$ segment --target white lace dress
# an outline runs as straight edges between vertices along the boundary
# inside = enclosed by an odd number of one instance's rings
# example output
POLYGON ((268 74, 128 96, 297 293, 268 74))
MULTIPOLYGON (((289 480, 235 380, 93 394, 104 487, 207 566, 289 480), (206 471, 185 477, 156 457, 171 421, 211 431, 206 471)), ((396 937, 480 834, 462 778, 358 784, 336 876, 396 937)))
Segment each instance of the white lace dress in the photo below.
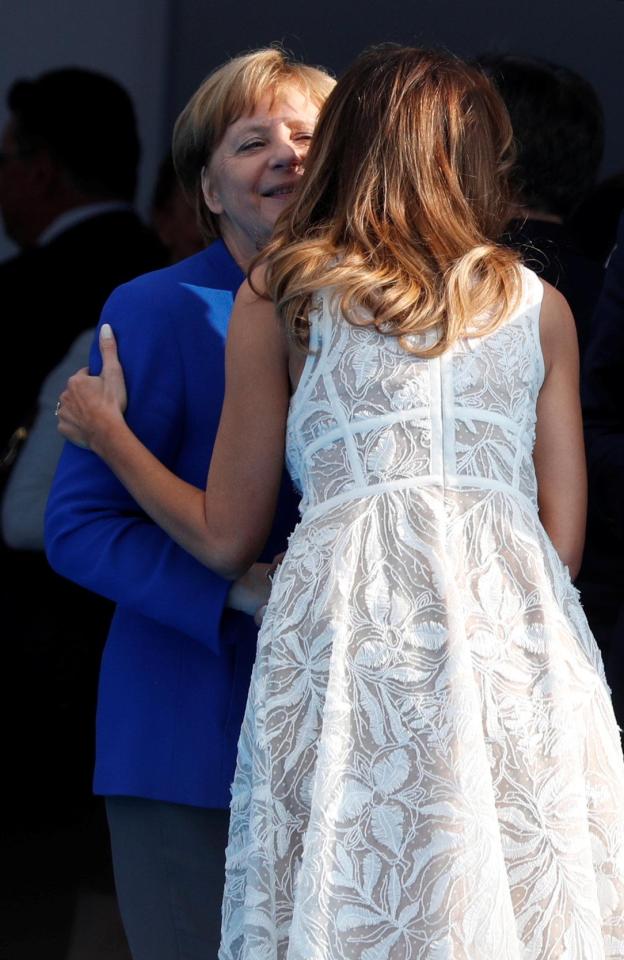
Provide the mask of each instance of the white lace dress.
POLYGON ((601 661, 568 575, 539 521, 532 454, 536 400, 544 374, 538 327, 542 288, 535 275, 525 270, 523 304, 509 321, 486 339, 465 340, 437 360, 424 360, 406 353, 395 339, 344 322, 323 295, 312 317, 312 349, 290 409, 287 443, 288 464, 303 493, 302 516, 276 578, 261 634, 239 749, 227 860, 221 960, 591 960, 624 957, 624 764, 601 661))

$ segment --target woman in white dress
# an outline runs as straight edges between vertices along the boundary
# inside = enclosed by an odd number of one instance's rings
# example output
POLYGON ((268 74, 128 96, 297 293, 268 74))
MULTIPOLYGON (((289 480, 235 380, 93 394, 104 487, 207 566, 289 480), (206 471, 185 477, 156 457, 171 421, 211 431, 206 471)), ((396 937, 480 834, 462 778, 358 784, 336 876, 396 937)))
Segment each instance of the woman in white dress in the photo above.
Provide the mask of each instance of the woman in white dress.
POLYGON ((138 501, 179 542, 219 573, 235 577, 256 558, 270 523, 284 454, 302 494, 301 518, 279 570, 261 632, 234 782, 220 958, 227 960, 594 960, 624 957, 624 765, 600 658, 570 580, 581 562, 585 485, 574 323, 564 300, 495 242, 504 224, 512 132, 503 104, 481 72, 446 54, 390 47, 364 53, 338 84, 322 112, 300 192, 283 218, 263 262, 238 296, 228 338, 226 398, 205 494, 172 476, 138 442, 123 422, 124 386, 113 339, 103 330, 104 375, 77 375, 61 398, 61 431, 103 456, 138 501))

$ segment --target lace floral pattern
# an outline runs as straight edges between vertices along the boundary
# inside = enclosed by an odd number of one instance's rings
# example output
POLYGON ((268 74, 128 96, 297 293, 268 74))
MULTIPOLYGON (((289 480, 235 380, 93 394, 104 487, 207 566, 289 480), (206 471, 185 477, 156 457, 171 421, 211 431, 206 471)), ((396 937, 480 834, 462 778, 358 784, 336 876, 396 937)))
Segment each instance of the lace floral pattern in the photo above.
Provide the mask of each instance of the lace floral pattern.
POLYGON ((330 297, 321 297, 313 322, 313 349, 290 411, 287 445, 290 466, 302 489, 302 518, 276 577, 261 635, 239 748, 227 858, 221 960, 604 960, 624 957, 624 765, 600 658, 568 576, 538 520, 532 458, 536 400, 543 375, 538 326, 541 285, 527 270, 524 301, 517 314, 489 338, 465 341, 438 360, 421 360, 369 328, 353 328, 333 314, 330 297))

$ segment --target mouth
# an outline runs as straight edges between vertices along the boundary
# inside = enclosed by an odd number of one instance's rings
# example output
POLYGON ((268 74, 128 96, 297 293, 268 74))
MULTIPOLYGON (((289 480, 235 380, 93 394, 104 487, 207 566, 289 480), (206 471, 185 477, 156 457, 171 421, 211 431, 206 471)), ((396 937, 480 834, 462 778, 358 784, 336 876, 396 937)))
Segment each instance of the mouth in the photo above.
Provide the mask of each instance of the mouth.
POLYGON ((289 183, 287 184, 280 184, 262 191, 261 195, 264 197, 273 198, 286 198, 291 196, 296 188, 297 184, 293 183, 289 183))

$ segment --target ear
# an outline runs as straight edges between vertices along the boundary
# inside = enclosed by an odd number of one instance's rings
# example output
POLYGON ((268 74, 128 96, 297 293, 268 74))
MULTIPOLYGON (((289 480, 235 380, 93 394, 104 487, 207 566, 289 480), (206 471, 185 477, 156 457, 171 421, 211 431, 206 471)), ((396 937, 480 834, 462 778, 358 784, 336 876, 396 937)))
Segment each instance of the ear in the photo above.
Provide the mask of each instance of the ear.
POLYGON ((213 179, 209 175, 208 168, 204 166, 201 172, 201 184, 204 201, 210 212, 216 215, 221 215, 224 211, 223 205, 220 198, 218 189, 213 179))

